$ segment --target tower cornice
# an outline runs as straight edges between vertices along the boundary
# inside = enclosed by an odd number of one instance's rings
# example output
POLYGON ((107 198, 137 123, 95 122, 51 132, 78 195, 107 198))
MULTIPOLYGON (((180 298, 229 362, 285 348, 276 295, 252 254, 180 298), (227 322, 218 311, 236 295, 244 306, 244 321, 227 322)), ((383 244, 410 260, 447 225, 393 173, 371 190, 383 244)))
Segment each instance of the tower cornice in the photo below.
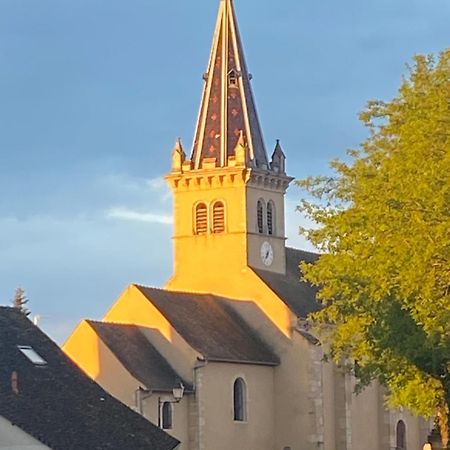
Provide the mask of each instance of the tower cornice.
POLYGON ((293 178, 282 174, 274 174, 274 172, 248 168, 228 167, 218 168, 212 167, 209 169, 195 169, 184 171, 173 171, 165 177, 172 189, 177 191, 190 190, 198 190, 227 187, 246 186, 256 187, 262 190, 268 190, 274 192, 285 193, 289 185, 293 178))

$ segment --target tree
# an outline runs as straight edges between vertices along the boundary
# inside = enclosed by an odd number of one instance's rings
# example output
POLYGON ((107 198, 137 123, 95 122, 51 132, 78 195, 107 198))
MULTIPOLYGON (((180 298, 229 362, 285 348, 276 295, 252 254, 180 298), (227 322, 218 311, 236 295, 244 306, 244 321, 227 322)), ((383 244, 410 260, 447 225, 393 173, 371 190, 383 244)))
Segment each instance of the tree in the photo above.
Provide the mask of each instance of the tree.
POLYGON ((332 161, 333 176, 313 177, 297 182, 310 195, 298 208, 318 224, 318 229, 302 229, 303 234, 323 253, 316 264, 301 266, 306 279, 319 287, 319 298, 324 308, 312 318, 331 347, 330 354, 338 361, 355 361, 360 389, 377 379, 388 388, 390 406, 403 406, 420 415, 436 418, 444 446, 449 444, 448 422, 450 399, 450 48, 437 57, 417 56, 396 97, 390 102, 370 101, 360 117, 370 134, 357 151, 349 151, 349 162, 332 161))
POLYGON ((14 308, 16 308, 26 316, 29 316, 30 312, 26 307, 26 305, 29 301, 25 294, 25 290, 20 287, 18 287, 15 292, 14 299, 13 297, 12 304, 14 308))

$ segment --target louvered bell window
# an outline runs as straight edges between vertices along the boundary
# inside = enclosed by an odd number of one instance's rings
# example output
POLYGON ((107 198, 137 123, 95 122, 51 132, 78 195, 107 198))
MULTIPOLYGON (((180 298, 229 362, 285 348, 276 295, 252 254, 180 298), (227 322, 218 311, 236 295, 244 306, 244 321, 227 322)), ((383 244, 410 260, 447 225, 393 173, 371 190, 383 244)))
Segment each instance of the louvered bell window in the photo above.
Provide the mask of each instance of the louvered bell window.
POLYGON ((206 204, 202 203, 201 203, 196 206, 195 213, 195 234, 199 235, 200 234, 205 234, 207 233, 208 225, 208 213, 206 204))
POLYGON ((273 235, 274 233, 274 206, 272 202, 270 201, 267 205, 267 231, 269 235, 273 235))
POLYGON ((213 233, 221 233, 225 231, 225 208, 223 203, 221 202, 216 202, 213 207, 213 230, 212 228, 213 233))
POLYGON ((262 234, 263 232, 264 234, 264 207, 263 202, 262 200, 258 200, 257 205, 257 220, 258 232, 262 234))

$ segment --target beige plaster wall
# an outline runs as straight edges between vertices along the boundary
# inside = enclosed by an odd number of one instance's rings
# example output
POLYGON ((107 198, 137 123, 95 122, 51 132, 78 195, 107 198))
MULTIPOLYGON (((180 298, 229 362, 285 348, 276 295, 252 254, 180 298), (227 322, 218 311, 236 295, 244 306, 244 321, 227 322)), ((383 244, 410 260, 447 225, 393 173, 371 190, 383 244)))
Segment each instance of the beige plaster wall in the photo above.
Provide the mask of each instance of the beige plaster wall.
POLYGON ((275 419, 274 394, 274 369, 271 367, 241 364, 215 363, 210 363, 198 370, 197 387, 197 407, 199 416, 198 420, 199 446, 189 450, 274 450, 274 423, 275 419), (245 381, 247 389, 247 420, 243 422, 234 422, 233 417, 233 384, 239 376, 245 381))
POLYGON ((14 425, 9 421, 0 415, 0 449, 11 450, 52 450, 28 434, 18 427, 14 425))
POLYGON ((248 241, 248 264, 253 267, 265 270, 270 270, 279 273, 286 273, 285 244, 284 211, 284 193, 248 186, 246 198, 248 215, 247 213, 248 241), (274 203, 275 209, 275 234, 271 235, 258 233, 257 220, 257 203, 259 199, 263 200, 266 206, 270 200, 274 203), (261 245, 265 241, 269 242, 273 249, 273 263, 270 267, 265 266, 261 259, 260 252, 261 245))
POLYGON ((323 401, 321 367, 320 347, 313 346, 308 340, 294 332, 291 343, 284 348, 279 354, 281 358, 281 365, 276 368, 274 377, 275 387, 275 449, 283 450, 286 446, 294 450, 314 450, 322 448, 323 437, 323 401))
MULTIPOLYGON (((181 443, 179 450, 190 450, 189 443, 189 413, 188 415, 189 403, 191 400, 192 394, 186 394, 179 403, 172 403, 172 420, 173 428, 164 430, 169 434, 178 439, 181 443)), ((159 401, 173 401, 173 396, 169 393, 162 393, 154 392, 151 396, 143 400, 143 415, 154 424, 157 425, 159 416, 158 411, 161 405, 159 401)))
POLYGON ((423 446, 427 441, 432 425, 428 420, 413 415, 409 412, 405 410, 392 410, 389 415, 389 423, 390 433, 389 438, 390 448, 395 448, 396 442, 396 430, 398 421, 403 420, 406 426, 406 438, 407 450, 416 450, 414 449, 422 450, 423 446))
POLYGON ((171 362, 171 365, 180 376, 187 381, 192 382, 192 369, 199 354, 194 350, 187 343, 173 327, 172 325, 158 309, 144 296, 136 286, 130 284, 105 315, 103 320, 107 322, 112 322, 124 324, 134 324, 140 326, 141 330, 149 340, 158 350, 165 359, 171 362))
MULTIPOLYGON (((199 277, 198 267, 213 269, 219 272, 225 270, 231 264, 240 268, 245 266, 247 260, 246 235, 246 207, 244 181, 245 171, 224 171, 220 173, 216 170, 212 170, 209 177, 207 172, 185 174, 177 188, 171 183, 174 193, 174 259, 174 278, 195 277, 199 277), (209 211, 214 202, 220 200, 225 204, 225 232, 218 234, 208 233, 204 235, 194 235, 194 212, 196 205, 200 202, 206 203, 209 211)), ((211 231, 212 224, 210 219, 207 227, 211 231)))
MULTIPOLYGON (((138 402, 136 398, 136 390, 140 387, 151 390, 153 386, 145 386, 128 372, 121 363, 97 335, 93 329, 87 322, 83 321, 74 332, 64 346, 64 351, 92 378, 113 396, 134 410, 138 412, 138 402)), ((185 397, 177 404, 173 404, 173 429, 166 431, 183 443, 189 442, 188 427, 188 403, 189 399, 185 397)), ((158 425, 158 397, 162 400, 174 399, 170 394, 154 392, 150 396, 144 395, 142 401, 142 412, 153 424, 158 425)), ((184 443, 179 449, 189 449, 184 443)))
POLYGON ((368 450, 389 450, 389 428, 387 428, 384 417, 387 413, 383 404, 383 397, 378 384, 374 383, 357 395, 351 393, 351 397, 348 400, 350 404, 351 418, 351 426, 352 448, 357 449, 362 445, 368 450))
POLYGON ((135 407, 135 390, 140 386, 145 387, 127 371, 121 363, 97 335, 91 326, 84 320, 76 329, 65 344, 63 349, 68 356, 75 361, 78 366, 112 395, 124 403, 131 407, 135 407))

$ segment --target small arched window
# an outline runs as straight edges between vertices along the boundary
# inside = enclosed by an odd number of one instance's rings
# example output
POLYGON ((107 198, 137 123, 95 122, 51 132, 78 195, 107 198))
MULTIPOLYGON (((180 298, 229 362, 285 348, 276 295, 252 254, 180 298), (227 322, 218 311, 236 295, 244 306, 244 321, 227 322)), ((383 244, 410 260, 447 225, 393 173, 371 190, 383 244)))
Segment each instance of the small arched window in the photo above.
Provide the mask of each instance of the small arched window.
POLYGON ((246 410, 246 386, 244 380, 241 378, 237 378, 234 383, 233 390, 233 399, 234 421, 246 421, 247 417, 246 410))
POLYGON ((396 429, 396 450, 406 450, 406 426, 403 420, 399 420, 397 424, 396 429))
POLYGON ((202 203, 200 203, 196 206, 195 211, 195 222, 194 224, 195 234, 205 234, 207 233, 208 225, 208 213, 206 204, 202 203))
POLYGON ((223 202, 219 201, 214 203, 212 213, 212 217, 213 221, 212 230, 213 233, 221 233, 225 231, 225 207, 223 202))
POLYGON ((257 222, 258 232, 262 234, 263 232, 264 234, 264 204, 263 200, 258 200, 257 205, 257 222))
POLYGON ((274 233, 274 228, 275 216, 274 205, 272 201, 269 201, 267 205, 267 231, 269 235, 273 235, 274 233))
POLYGON ((163 402, 161 411, 162 423, 161 422, 162 429, 169 430, 167 429, 172 429, 173 424, 172 417, 172 404, 169 402, 163 402))

